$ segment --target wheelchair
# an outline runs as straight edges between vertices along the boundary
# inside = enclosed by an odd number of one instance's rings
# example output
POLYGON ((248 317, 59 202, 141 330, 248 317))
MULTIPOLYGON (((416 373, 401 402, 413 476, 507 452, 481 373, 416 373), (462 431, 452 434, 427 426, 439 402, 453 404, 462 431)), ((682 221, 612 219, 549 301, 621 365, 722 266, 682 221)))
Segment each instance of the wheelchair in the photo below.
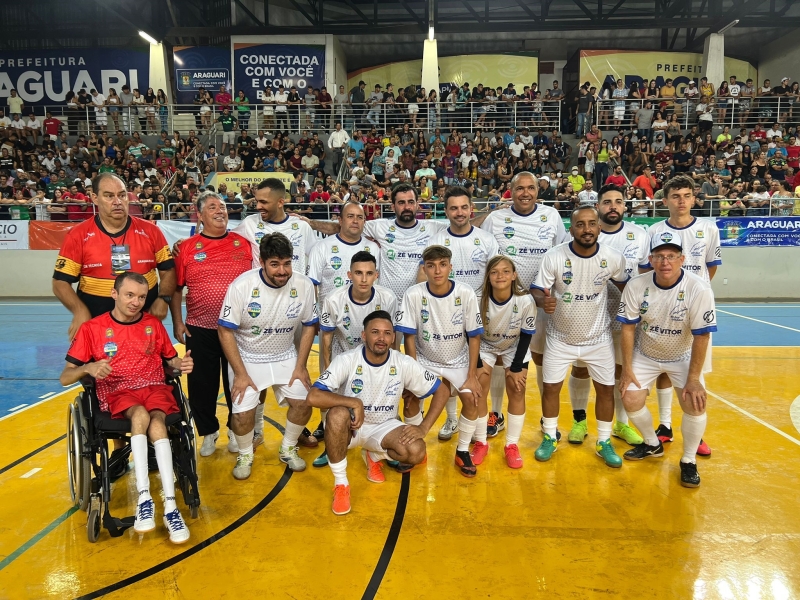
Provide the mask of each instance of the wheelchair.
MULTIPOLYGON (((67 452, 70 495, 74 506, 88 513, 87 526, 88 540, 93 543, 97 541, 100 532, 102 510, 102 526, 108 530, 111 537, 118 537, 134 524, 135 516, 117 518, 112 516, 109 509, 111 494, 111 481, 109 473, 120 461, 127 465, 130 454, 130 444, 126 444, 119 456, 111 463, 106 440, 125 439, 130 435, 131 422, 126 419, 112 419, 111 414, 100 410, 94 379, 86 377, 81 380, 84 391, 78 395, 68 408, 67 431, 67 452)), ((171 386, 180 411, 166 416, 165 421, 172 451, 174 468, 178 486, 192 518, 197 518, 200 504, 197 470, 197 452, 194 426, 188 402, 180 383, 180 372, 167 369, 165 373, 165 383, 171 386)))

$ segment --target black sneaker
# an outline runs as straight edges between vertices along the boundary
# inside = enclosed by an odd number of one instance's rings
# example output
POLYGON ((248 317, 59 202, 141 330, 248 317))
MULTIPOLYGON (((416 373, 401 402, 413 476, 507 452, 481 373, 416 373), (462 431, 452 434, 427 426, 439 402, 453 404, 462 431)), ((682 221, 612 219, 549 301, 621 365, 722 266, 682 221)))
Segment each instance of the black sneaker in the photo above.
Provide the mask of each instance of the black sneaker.
POLYGON ((109 478, 113 481, 120 478, 127 472, 128 464, 128 460, 122 460, 121 456, 126 449, 122 448, 113 451, 109 457, 109 478))
POLYGON ((662 424, 661 423, 655 431, 655 433, 658 438, 660 442, 664 443, 673 442, 673 432, 671 427, 668 427, 662 424))
POLYGON ((455 466, 463 476, 470 478, 475 477, 477 470, 473 462, 469 451, 456 451, 455 458, 455 466))
POLYGON ((700 486, 700 478, 697 469, 696 463, 688 463, 680 462, 681 478, 681 485, 685 487, 695 488, 700 486))
MULTIPOLYGON (((557 428, 556 433, 556 437, 557 441, 560 441, 562 436, 560 431, 557 428)), ((545 433, 543 425, 543 417, 541 417, 540 420, 540 426, 542 433, 545 433)))
POLYGON ((631 450, 626 451, 623 455, 624 458, 628 460, 642 460, 649 457, 662 457, 664 452, 663 445, 659 442, 658 446, 651 446, 644 443, 635 445, 631 450))
POLYGON ((497 418, 496 422, 497 432, 503 431, 505 428, 505 421, 504 414, 501 412, 497 418))
POLYGON ((487 424, 487 438, 491 438, 496 437, 499 431, 498 426, 498 414, 495 412, 489 412, 487 424))
POLYGON ((314 438, 315 438, 320 442, 324 440, 324 424, 321 420, 315 429, 312 434, 314 438))

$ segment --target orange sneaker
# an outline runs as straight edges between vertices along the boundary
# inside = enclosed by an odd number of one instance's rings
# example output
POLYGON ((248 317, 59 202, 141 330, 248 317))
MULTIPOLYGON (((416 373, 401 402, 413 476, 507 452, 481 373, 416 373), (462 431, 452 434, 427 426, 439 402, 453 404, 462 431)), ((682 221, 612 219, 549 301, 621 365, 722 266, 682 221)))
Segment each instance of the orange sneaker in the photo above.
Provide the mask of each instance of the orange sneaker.
POLYGON ((510 445, 506 445, 504 449, 506 461, 508 466, 513 469, 518 469, 522 467, 523 463, 518 446, 515 443, 510 445))
POLYGON ((472 461, 475 465, 481 465, 488 453, 489 448, 488 443, 483 442, 475 442, 473 449, 471 453, 472 461))
POLYGON ((350 485, 336 485, 334 488, 334 493, 332 507, 333 513, 337 515, 344 515, 350 512, 351 508, 350 497, 350 485))
POLYGON ((370 482, 377 483, 381 483, 385 482, 385 477, 382 470, 381 462, 372 460, 367 450, 362 449, 361 454, 367 468, 367 477, 370 482))

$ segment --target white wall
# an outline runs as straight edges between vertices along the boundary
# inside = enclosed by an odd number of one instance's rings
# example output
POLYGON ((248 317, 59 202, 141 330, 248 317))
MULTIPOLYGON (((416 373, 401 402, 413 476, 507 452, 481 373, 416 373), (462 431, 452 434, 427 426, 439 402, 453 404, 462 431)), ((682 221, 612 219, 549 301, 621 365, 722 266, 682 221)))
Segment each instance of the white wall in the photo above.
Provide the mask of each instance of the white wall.
MULTIPOLYGON (((168 68, 166 49, 163 44, 152 45, 151 43, 149 57, 149 84, 156 92, 159 88, 164 90, 169 102, 172 102, 172 87, 170 84, 171 77, 168 68)), ((147 90, 141 90, 143 94, 147 90)))
MULTIPOLYGON (((800 248, 776 247, 758 248, 724 248, 722 252, 723 263, 712 284, 717 300, 746 299, 752 300, 781 299, 800 300, 800 280, 797 266, 800 262, 800 248)), ((51 280, 57 251, 3 250, 0 254, 0 281, 5 282, 0 288, 0 297, 52 297, 51 280)))
POLYGON ((759 54, 758 71, 759 85, 766 79, 770 79, 773 87, 780 84, 780 80, 784 77, 789 77, 791 81, 800 81, 800 46, 797 42, 797 33, 793 32, 761 47, 759 54))
POLYGON ((333 60, 326 58, 326 69, 328 92, 331 96, 335 96, 338 91, 338 85, 344 85, 347 93, 347 61, 347 57, 337 36, 331 35, 330 51, 326 45, 326 56, 331 56, 333 60), (332 72, 327 72, 329 66, 332 72))

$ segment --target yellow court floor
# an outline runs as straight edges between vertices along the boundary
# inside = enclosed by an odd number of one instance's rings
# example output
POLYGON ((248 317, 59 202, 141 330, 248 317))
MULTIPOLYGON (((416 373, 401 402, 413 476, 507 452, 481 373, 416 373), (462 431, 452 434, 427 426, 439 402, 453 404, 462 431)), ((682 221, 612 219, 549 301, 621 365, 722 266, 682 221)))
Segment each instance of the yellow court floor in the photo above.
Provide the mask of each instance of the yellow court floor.
MULTIPOLYGON (((73 390, 0 421, 0 593, 0 598, 283 598, 352 599, 531 598, 800 599, 800 509, 798 502, 800 437, 788 409, 800 392, 800 347, 714 348, 714 372, 708 376, 709 424, 705 439, 714 451, 711 459, 698 459, 703 486, 693 490, 679 486, 680 408, 674 403, 675 440, 662 458, 626 464, 619 470, 608 469, 593 452, 594 430, 582 447, 562 443, 550 463, 538 464, 532 454, 541 439, 539 398, 533 382, 529 382, 527 422, 521 443, 525 465, 518 472, 506 468, 502 453, 504 432, 490 442, 490 454, 474 480, 464 479, 452 465, 456 442, 439 443, 433 430, 428 437, 428 462, 403 477, 386 468, 386 484, 369 484, 358 451, 349 453, 353 511, 340 518, 330 512, 333 478, 328 468, 314 469, 309 465, 320 450, 301 450, 310 467, 303 473, 291 473, 277 460, 277 449, 285 413, 268 398, 264 445, 258 449, 251 479, 240 483, 230 476, 236 457, 226 451, 221 437, 216 454, 199 460, 201 506, 199 519, 186 518, 192 537, 183 547, 170 545, 157 512, 157 531, 141 536, 131 530, 113 540, 104 529, 96 545, 86 541, 86 514, 70 508, 66 468, 65 415, 73 390)), ((117 517, 132 513, 135 491, 132 470, 114 486, 112 511, 117 517)), ((569 430, 571 415, 565 388, 562 397, 561 431, 569 430)), ((154 492, 160 490, 156 475, 151 475, 154 492)), ((613 440, 620 454, 627 445, 613 440)))

